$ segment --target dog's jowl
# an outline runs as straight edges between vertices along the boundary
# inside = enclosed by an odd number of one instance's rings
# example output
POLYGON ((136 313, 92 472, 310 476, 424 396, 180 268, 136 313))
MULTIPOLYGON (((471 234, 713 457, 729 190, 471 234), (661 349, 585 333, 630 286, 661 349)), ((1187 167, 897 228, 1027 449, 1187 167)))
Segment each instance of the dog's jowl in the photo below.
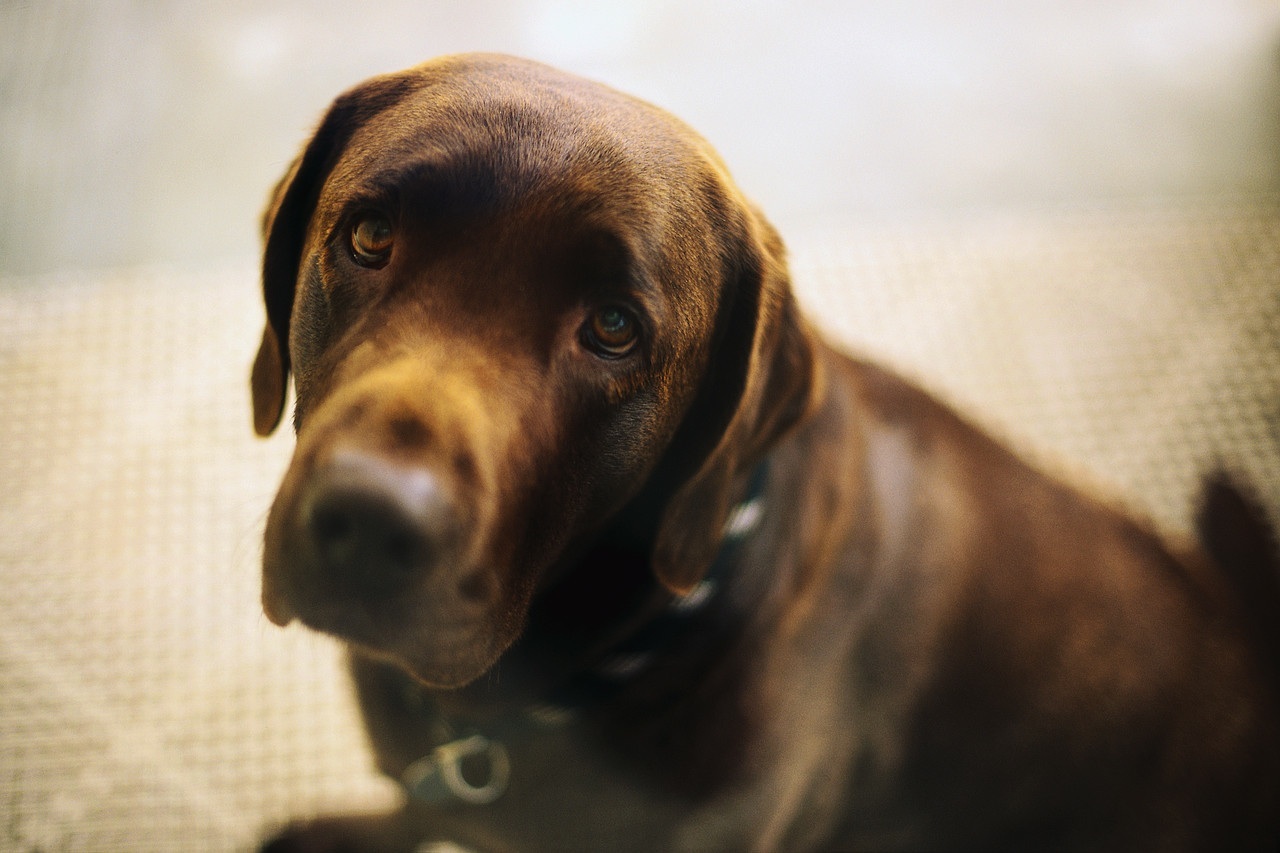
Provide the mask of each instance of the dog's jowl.
POLYGON ((707 142, 657 107, 528 61, 480 55, 449 57, 363 83, 338 98, 275 191, 264 220, 266 329, 252 378, 255 427, 264 435, 278 426, 293 381, 297 448, 267 520, 262 591, 266 615, 281 626, 295 620, 344 640, 378 767, 404 787, 403 805, 391 814, 305 818, 267 842, 270 850, 413 850, 442 841, 473 850, 1275 849, 1280 811, 1280 607, 1273 539, 1260 515, 1222 478, 1202 498, 1203 547, 1167 543, 1115 509, 1036 471, 949 409, 888 371, 836 351, 803 319, 792 296, 781 238, 740 192, 707 142))

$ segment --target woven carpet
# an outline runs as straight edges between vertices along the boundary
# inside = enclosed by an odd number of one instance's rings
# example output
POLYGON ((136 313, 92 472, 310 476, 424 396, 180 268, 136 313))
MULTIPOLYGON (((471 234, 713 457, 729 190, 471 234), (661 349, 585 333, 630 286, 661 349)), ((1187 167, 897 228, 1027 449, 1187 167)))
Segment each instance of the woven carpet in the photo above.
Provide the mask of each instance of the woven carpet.
MULTIPOLYGON (((274 629, 259 613, 256 590, 262 520, 293 443, 287 432, 262 442, 251 435, 246 379, 262 320, 254 268, 248 266, 197 272, 150 269, 0 279, 0 851, 248 850, 263 828, 288 817, 334 808, 389 804, 396 792, 373 773, 334 644, 300 629, 274 629)), ((1280 205, 1267 199, 884 228, 834 228, 791 236, 796 287, 814 319, 834 336, 909 373, 1052 468, 1076 472, 1175 530, 1185 529, 1200 473, 1220 463, 1245 476, 1274 515, 1280 513, 1280 205)))

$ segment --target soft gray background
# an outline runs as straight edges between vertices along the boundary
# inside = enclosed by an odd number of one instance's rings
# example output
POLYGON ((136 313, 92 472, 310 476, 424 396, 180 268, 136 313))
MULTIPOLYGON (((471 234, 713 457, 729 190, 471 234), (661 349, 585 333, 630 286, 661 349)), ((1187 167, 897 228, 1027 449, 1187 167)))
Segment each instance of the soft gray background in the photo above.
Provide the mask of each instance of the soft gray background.
POLYGON ((1051 467, 1077 473, 1173 530, 1185 530, 1199 475, 1219 461, 1246 475, 1274 515, 1280 515, 1280 5, 1273 0, 940 0, 712 3, 689 0, 570 2, 20 2, 0 0, 0 851, 247 851, 264 828, 296 815, 393 802, 397 790, 372 771, 334 643, 300 629, 269 626, 257 604, 262 519, 293 445, 287 430, 263 442, 251 436, 246 377, 263 319, 256 282, 257 218, 266 194, 333 95, 364 77, 450 51, 479 48, 527 54, 607 81, 672 109, 707 134, 789 241, 801 303, 832 336, 907 371, 1051 467))
POLYGON ((522 54, 595 77, 662 104, 695 125, 718 146, 740 181, 788 235, 814 222, 895 220, 992 208, 1016 210, 1280 189, 1280 4, 1272 0, 828 0, 824 2, 656 0, 467 0, 124 2, 0 2, 0 271, 23 272, 159 261, 187 265, 242 258, 256 251, 254 222, 267 190, 334 94, 372 73, 395 70, 441 53, 480 49, 522 54))

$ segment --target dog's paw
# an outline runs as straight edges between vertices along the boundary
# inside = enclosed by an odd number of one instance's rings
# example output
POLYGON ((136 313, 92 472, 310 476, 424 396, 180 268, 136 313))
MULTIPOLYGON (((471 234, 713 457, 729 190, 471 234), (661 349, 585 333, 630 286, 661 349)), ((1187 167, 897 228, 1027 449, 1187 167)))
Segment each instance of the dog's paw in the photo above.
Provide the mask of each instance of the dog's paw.
POLYGON ((344 831, 340 821, 327 820, 304 823, 291 824, 263 843, 259 849, 259 853, 355 853, 368 849, 361 845, 361 840, 344 831))
POLYGON ((259 849, 260 853, 470 853, 470 849, 445 841, 424 841, 400 815, 378 816, 351 816, 331 817, 290 824, 261 845, 259 849))

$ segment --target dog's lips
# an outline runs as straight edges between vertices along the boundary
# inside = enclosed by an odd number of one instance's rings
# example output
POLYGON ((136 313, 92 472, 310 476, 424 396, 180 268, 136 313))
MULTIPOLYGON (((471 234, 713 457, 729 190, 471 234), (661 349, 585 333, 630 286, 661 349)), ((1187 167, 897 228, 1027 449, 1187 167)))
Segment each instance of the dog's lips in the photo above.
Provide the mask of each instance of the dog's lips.
MULTIPOLYGON (((492 617, 479 613, 468 619, 445 618, 444 613, 412 614, 392 606, 385 608, 356 600, 292 598, 286 595, 273 595, 264 590, 263 601, 264 612, 272 623, 284 628, 296 620, 310 629, 333 637, 352 646, 402 661, 409 668, 416 671, 452 673, 473 668, 468 661, 493 645, 492 617)), ((428 680, 457 680, 453 676, 428 680)))

